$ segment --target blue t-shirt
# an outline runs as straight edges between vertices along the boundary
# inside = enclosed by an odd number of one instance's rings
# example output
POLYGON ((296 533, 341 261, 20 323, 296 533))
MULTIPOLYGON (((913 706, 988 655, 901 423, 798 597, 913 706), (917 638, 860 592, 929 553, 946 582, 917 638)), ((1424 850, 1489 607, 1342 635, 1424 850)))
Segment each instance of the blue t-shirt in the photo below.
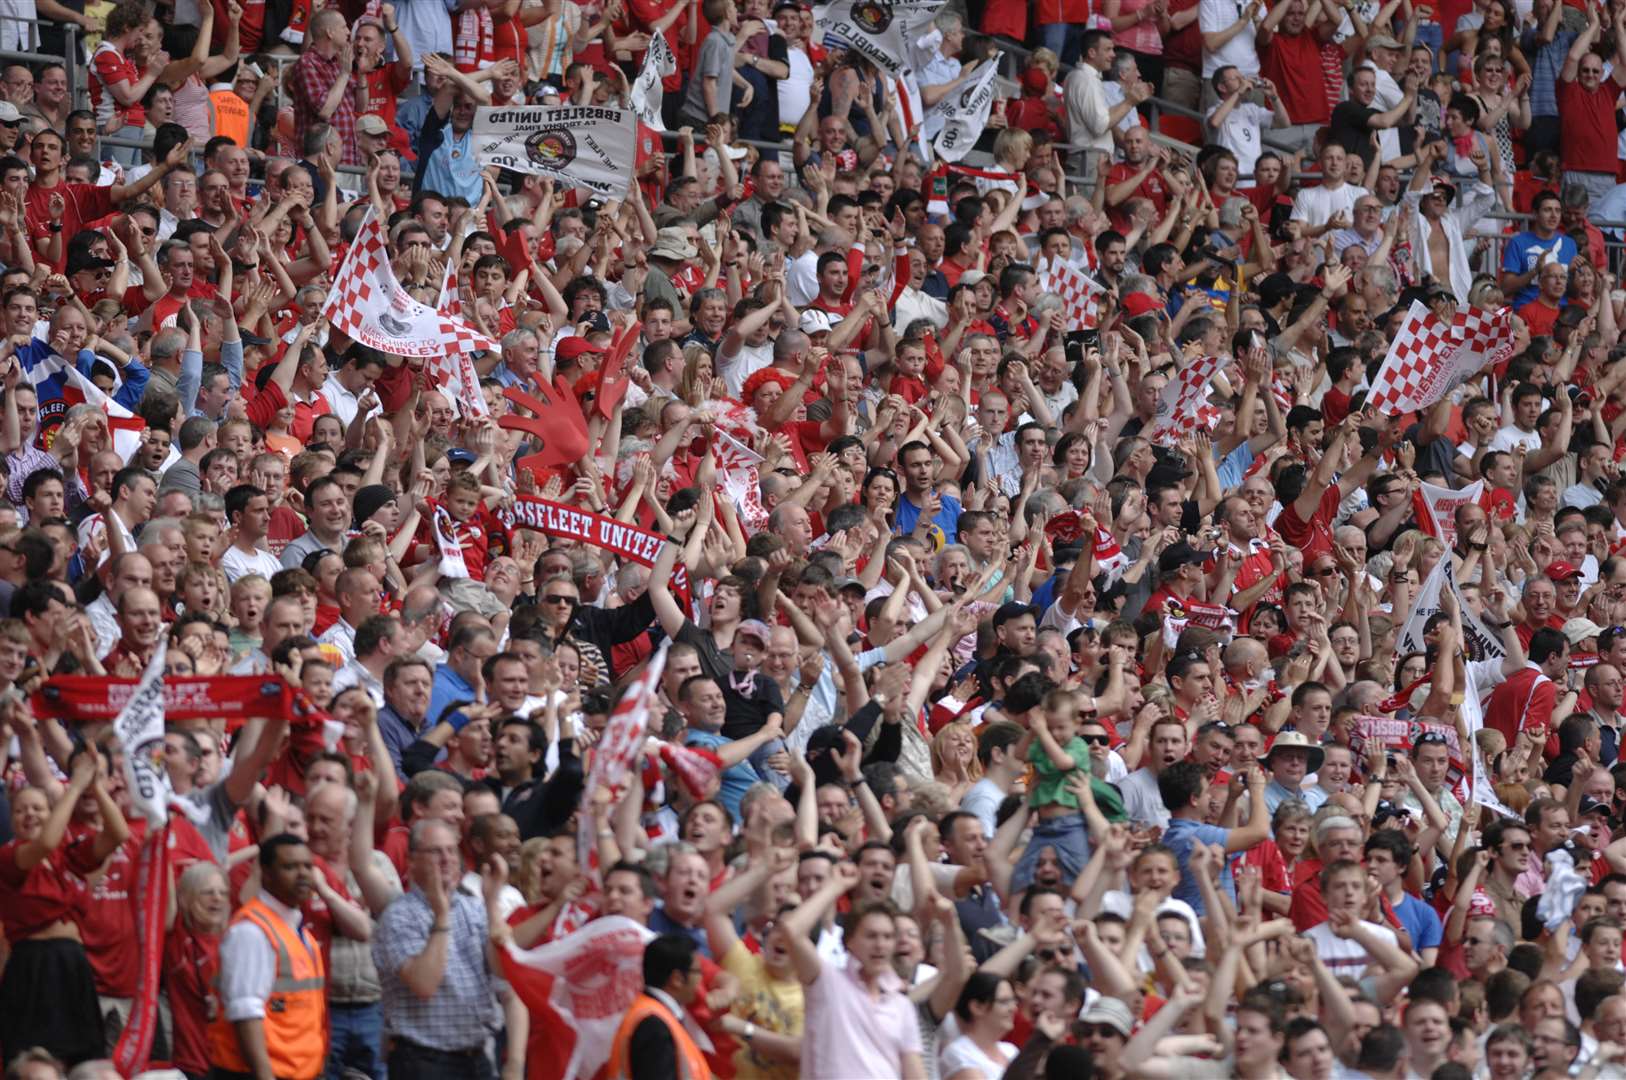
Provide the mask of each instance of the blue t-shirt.
MULTIPOLYGON (((744 794, 751 786, 762 779, 748 759, 723 771, 721 775, 720 788, 717 798, 728 810, 733 820, 741 820, 740 804, 744 794)), ((719 735, 696 731, 688 731, 684 737, 684 745, 695 746, 714 751, 732 741, 719 735)))
MULTIPOLYGON (((1205 908, 1196 878, 1188 867, 1193 845, 1198 842, 1224 846, 1231 830, 1224 828, 1182 818, 1171 818, 1161 842, 1173 852, 1179 865, 1180 879, 1171 895, 1189 904, 1200 918, 1206 914, 1205 908)), ((1234 901, 1236 889, 1228 860, 1219 879, 1219 889, 1234 901)))
MULTIPOLYGON (((962 512, 960 500, 952 496, 942 495, 940 499, 940 509, 933 522, 936 531, 942 534, 941 544, 957 543, 957 525, 962 512)), ((896 503, 894 518, 896 532, 905 536, 914 530, 922 510, 910 502, 906 496, 900 496, 896 503)))
MULTIPOLYGON (((1558 261, 1567 267, 1576 256, 1577 249, 1573 239, 1561 232, 1547 240, 1542 240, 1533 233, 1527 231, 1518 234, 1508 241, 1502 263, 1502 270, 1517 274, 1523 274, 1535 269, 1542 256, 1556 249, 1558 261)), ((1539 292, 1536 279, 1532 278, 1510 301, 1511 306, 1518 307, 1535 299, 1539 292)))
POLYGON ((1411 937, 1413 949, 1420 951, 1427 948, 1439 948, 1443 937, 1442 923, 1436 911, 1428 904, 1408 893, 1403 893, 1401 901, 1390 904, 1396 916, 1411 937))

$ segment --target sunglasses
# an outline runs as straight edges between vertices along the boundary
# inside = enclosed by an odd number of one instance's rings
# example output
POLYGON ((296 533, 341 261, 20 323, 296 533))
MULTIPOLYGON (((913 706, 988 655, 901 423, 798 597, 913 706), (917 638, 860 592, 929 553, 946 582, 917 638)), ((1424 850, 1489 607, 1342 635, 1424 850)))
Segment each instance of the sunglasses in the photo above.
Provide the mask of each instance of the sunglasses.
POLYGON ((1105 746, 1110 745, 1110 737, 1106 735, 1084 735, 1080 736, 1087 745, 1098 746, 1105 746))
POLYGON ((1422 735, 1417 739, 1417 745, 1447 745, 1449 740, 1442 734, 1434 732, 1430 732, 1422 735))
POLYGON ((563 595, 547 595, 543 598, 546 603, 570 606, 574 606, 579 602, 577 598, 563 595))

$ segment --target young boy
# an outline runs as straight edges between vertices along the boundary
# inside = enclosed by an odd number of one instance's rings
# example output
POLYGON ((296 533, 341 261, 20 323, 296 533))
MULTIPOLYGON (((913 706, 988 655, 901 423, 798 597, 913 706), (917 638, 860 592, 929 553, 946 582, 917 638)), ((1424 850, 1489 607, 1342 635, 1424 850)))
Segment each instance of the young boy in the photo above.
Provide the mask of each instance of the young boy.
POLYGON ((508 613, 506 607, 483 586, 485 568, 489 560, 489 531, 482 505, 480 480, 470 470, 454 471, 449 479, 443 500, 424 499, 418 508, 423 519, 413 552, 415 561, 427 558, 441 561, 440 591, 457 611, 473 610, 492 618, 508 613), (460 553, 464 574, 447 574, 447 568, 458 560, 443 557, 455 547, 460 553))
MULTIPOLYGON (((1248 825, 1230 829, 1204 823, 1209 803, 1208 792, 1209 782, 1203 766, 1191 761, 1180 761, 1167 766, 1157 777, 1159 793, 1171 816, 1161 842, 1174 854, 1179 866, 1180 878, 1171 895, 1189 904, 1200 918, 1207 913, 1198 881, 1190 865, 1193 849, 1198 844, 1221 846, 1227 855, 1245 850, 1269 838, 1270 818, 1265 805, 1263 772, 1252 766, 1245 773, 1249 797, 1248 825)), ((1235 888, 1230 868, 1227 863, 1222 869, 1218 888, 1234 900, 1235 888)))

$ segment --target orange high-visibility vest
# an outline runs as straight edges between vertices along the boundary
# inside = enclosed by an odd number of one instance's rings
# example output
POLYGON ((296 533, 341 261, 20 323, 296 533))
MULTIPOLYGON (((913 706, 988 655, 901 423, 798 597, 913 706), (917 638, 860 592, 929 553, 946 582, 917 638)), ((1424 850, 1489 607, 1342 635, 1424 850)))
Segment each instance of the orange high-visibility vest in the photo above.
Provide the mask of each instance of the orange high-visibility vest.
POLYGON ((640 994, 629 1009, 616 1032, 608 1065, 608 1076, 613 1080, 623 1080, 630 1076, 629 1046, 633 1032, 644 1019, 655 1015, 665 1024, 675 1044, 679 1069, 678 1080, 711 1080, 712 1075, 703 1055, 678 1018, 661 1002, 648 994, 640 994))
POLYGON ((228 137, 241 148, 248 148, 251 126, 249 104, 229 88, 211 92, 210 99, 213 114, 215 135, 228 137))
MULTIPOLYGON (((275 1076, 284 1080, 314 1080, 325 1072, 328 1033, 324 966, 320 949, 289 926, 270 906, 257 898, 246 903, 232 918, 233 924, 245 920, 255 923, 276 951, 276 975, 266 1004, 263 1025, 266 1045, 275 1076)), ((210 1024, 209 1039, 213 1064, 238 1073, 252 1071, 243 1054, 233 1022, 221 1015, 210 1024)))

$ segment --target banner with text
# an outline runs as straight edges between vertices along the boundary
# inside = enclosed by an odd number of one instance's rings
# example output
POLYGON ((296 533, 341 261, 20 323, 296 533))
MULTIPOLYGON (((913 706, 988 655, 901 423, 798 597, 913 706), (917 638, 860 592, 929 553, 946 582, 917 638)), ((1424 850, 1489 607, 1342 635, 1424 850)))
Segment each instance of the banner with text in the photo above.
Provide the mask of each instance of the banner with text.
MULTIPOLYGON (((163 718, 167 721, 226 718, 229 727, 248 719, 287 717, 293 712, 293 690, 279 674, 247 676, 166 677, 161 684, 163 718)), ((53 676, 31 697, 35 715, 76 723, 90 723, 117 720, 143 685, 139 679, 93 676, 53 676)))
POLYGON ((493 165, 519 172, 550 177, 564 187, 583 188, 605 199, 625 198, 633 181, 636 142, 634 116, 631 111, 597 106, 484 107, 477 110, 473 130, 477 158, 482 166, 493 165))
POLYGON ((1422 583, 1415 603, 1395 644, 1399 655, 1425 651, 1424 629, 1428 619, 1441 609, 1442 590, 1448 586, 1455 596, 1462 615, 1465 651, 1470 660, 1502 659, 1507 654, 1499 637, 1491 632, 1467 606, 1455 579, 1451 558, 1447 555, 1439 560, 1427 579, 1422 583))
POLYGON ((650 38, 645 60, 639 75, 630 88, 629 101, 632 109, 643 123, 658 131, 665 131, 661 115, 664 95, 663 78, 676 73, 676 60, 663 33, 653 33, 650 38))
POLYGON ((958 92, 947 95, 934 106, 934 112, 943 119, 943 126, 933 143, 937 154, 946 161, 957 162, 969 153, 986 127, 995 95, 994 77, 998 67, 998 54, 981 67, 974 78, 958 92))
MULTIPOLYGON (((561 536, 612 552, 618 556, 646 566, 653 566, 667 540, 665 536, 613 518, 537 497, 520 494, 515 497, 513 511, 500 514, 505 526, 530 528, 551 536, 561 536)), ((690 592, 685 567, 680 562, 673 569, 671 583, 673 592, 686 600, 690 592)))

